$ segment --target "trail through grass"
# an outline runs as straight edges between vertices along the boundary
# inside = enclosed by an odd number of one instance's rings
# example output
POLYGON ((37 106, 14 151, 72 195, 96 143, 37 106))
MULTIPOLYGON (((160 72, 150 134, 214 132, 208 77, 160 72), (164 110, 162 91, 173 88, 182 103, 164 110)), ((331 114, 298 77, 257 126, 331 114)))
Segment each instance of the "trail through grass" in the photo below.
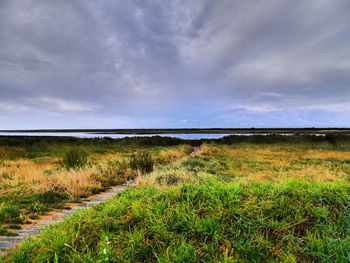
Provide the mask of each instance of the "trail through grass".
MULTIPOLYGON (((323 143, 292 143, 260 144, 244 142, 232 145, 212 144, 204 144, 196 154, 166 166, 160 164, 152 173, 137 178, 138 186, 129 189, 112 200, 73 215, 62 223, 49 227, 42 234, 27 241, 3 258, 3 262, 349 262, 350 254, 350 186, 349 182, 350 156, 349 147, 323 143)), ((163 162, 159 153, 159 163, 163 162)))
MULTIPOLYGON (((157 146, 148 147, 128 146, 112 147, 108 145, 100 145, 91 147, 87 145, 76 148, 69 145, 62 145, 63 150, 56 145, 46 145, 44 150, 40 145, 29 148, 40 152, 36 157, 24 158, 16 155, 17 147, 10 146, 2 148, 5 154, 0 165, 0 236, 11 236, 16 235, 11 229, 15 228, 22 224, 30 223, 34 219, 52 209, 63 209, 66 202, 78 202, 91 195, 104 191, 112 186, 122 184, 144 172, 130 166, 129 160, 131 155, 134 159, 139 155, 148 155, 147 172, 152 168, 170 163, 186 155, 191 150, 190 146, 161 147, 157 146), (82 151, 84 153, 83 160, 79 155, 82 151), (64 158, 66 153, 70 154, 68 159, 64 158), (76 158, 79 163, 74 163, 76 158)), ((138 166, 143 167, 142 161, 138 166)), ((27 149, 22 150, 28 153, 27 149)))

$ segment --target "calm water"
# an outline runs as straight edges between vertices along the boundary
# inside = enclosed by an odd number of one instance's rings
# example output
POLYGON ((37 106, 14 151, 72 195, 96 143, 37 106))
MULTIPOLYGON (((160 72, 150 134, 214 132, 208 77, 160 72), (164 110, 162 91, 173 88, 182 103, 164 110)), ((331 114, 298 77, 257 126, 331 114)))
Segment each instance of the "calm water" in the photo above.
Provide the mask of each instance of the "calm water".
POLYGON ((6 136, 67 136, 83 138, 105 137, 115 138, 134 137, 138 136, 141 137, 148 137, 158 135, 158 136, 169 137, 174 137, 184 139, 197 139, 212 138, 212 139, 216 138, 220 138, 230 134, 144 134, 146 135, 138 134, 137 135, 131 134, 107 134, 85 133, 63 133, 65 132, 59 133, 4 133, 0 132, 0 137, 1 135, 6 136))

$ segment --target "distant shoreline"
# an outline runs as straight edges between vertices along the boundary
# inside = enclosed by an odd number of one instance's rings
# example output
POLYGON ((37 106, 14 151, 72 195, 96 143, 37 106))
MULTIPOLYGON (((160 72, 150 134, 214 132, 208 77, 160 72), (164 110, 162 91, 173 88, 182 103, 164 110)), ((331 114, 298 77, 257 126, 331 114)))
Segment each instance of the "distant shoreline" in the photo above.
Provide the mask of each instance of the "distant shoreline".
POLYGON ((81 133, 104 134, 128 134, 132 135, 163 134, 350 134, 350 128, 180 128, 176 129, 47 129, 25 130, 0 130, 0 133, 81 133))

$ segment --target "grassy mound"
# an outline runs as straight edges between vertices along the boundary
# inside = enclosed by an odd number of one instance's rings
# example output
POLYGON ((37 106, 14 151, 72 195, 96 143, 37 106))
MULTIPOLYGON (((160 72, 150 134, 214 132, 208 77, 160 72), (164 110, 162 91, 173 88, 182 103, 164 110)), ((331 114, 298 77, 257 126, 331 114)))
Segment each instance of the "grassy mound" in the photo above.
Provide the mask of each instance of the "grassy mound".
POLYGON ((143 187, 126 191, 117 198, 93 208, 75 214, 67 220, 46 230, 39 236, 27 241, 19 248, 5 258, 3 262, 347 262, 350 257, 350 196, 350 186, 339 183, 330 184, 290 181, 278 184, 254 183, 247 185, 239 185, 235 183, 224 183, 208 176, 204 183, 166 188, 143 187))

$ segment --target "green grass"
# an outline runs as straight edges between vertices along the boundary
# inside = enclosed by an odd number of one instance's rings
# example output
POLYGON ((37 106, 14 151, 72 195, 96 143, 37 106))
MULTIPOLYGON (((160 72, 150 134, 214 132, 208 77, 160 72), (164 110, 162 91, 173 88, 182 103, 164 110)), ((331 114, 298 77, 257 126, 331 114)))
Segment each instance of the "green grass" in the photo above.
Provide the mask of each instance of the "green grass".
POLYGON ((24 243, 15 253, 4 259, 4 262, 55 262, 56 258, 60 262, 313 262, 348 262, 350 251, 349 185, 340 184, 328 185, 292 181, 273 186, 265 183, 259 183, 248 186, 240 186, 233 183, 225 184, 212 178, 198 185, 183 185, 179 187, 159 190, 153 187, 146 187, 135 190, 131 189, 113 200, 88 210, 77 213, 62 223, 49 228, 39 236, 24 243))

